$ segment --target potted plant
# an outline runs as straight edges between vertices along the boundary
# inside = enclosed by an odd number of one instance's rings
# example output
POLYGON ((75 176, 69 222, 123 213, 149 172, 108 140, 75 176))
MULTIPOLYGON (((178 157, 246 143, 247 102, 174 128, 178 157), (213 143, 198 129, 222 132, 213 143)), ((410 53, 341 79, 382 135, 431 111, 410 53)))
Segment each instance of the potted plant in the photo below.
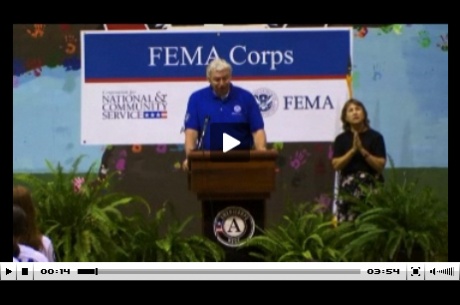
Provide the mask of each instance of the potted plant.
POLYGON ((63 166, 59 163, 55 166, 46 160, 47 166, 51 174, 51 179, 42 179, 30 174, 16 174, 13 178, 17 183, 21 183, 29 187, 37 209, 37 215, 42 231, 52 239, 54 246, 57 261, 70 262, 117 261, 120 256, 129 256, 130 242, 130 231, 126 229, 133 218, 125 217, 119 207, 141 203, 150 214, 150 208, 146 201, 138 196, 129 196, 112 190, 114 178, 117 173, 110 173, 103 179, 98 178, 94 162, 85 173, 80 174, 78 168, 83 156, 79 156, 72 165, 70 171, 65 172, 63 166))
POLYGON ((182 222, 175 216, 173 207, 171 203, 165 202, 161 208, 157 210, 152 219, 147 219, 141 215, 137 216, 137 221, 131 223, 132 231, 135 232, 133 235, 130 260, 148 262, 205 262, 209 261, 218 262, 224 260, 224 251, 218 244, 204 236, 196 235, 185 237, 184 230, 193 218, 193 216, 189 216, 182 222))
POLYGON ((410 181, 404 180, 402 184, 397 181, 393 168, 388 180, 383 184, 377 184, 373 189, 363 187, 363 197, 356 200, 355 207, 359 214, 353 223, 341 223, 338 229, 341 235, 341 240, 345 246, 343 256, 350 261, 435 261, 447 253, 447 205, 437 198, 430 187, 419 187, 417 181, 410 181))
POLYGON ((296 205, 288 205, 287 214, 283 216, 283 221, 275 227, 266 229, 262 234, 253 237, 244 243, 241 247, 250 247, 258 250, 249 253, 253 256, 268 262, 293 262, 316 261, 324 262, 339 261, 340 257, 340 250, 334 246, 337 237, 332 214, 325 211, 323 206, 318 204, 305 203, 301 203, 296 205))

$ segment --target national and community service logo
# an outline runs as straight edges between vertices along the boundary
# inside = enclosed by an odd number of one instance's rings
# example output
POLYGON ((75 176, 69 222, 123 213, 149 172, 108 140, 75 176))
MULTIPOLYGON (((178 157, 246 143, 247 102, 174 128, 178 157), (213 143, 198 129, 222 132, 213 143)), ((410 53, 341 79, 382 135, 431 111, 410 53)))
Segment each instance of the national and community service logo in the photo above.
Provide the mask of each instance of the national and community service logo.
POLYGON ((275 113, 278 107, 278 98, 276 94, 272 90, 265 88, 261 88, 254 91, 253 94, 259 106, 259 108, 263 116, 266 117, 270 116, 275 113))
POLYGON ((213 227, 215 236, 219 242, 229 247, 237 247, 243 244, 254 235, 255 227, 254 219, 248 211, 240 207, 234 206, 230 206, 219 212, 215 217, 213 227))
POLYGON ((137 92, 136 90, 112 90, 108 91, 102 91, 102 118, 105 120, 121 120, 144 119, 167 119, 168 115, 168 109, 167 94, 160 91, 155 92, 154 94, 141 92, 137 92))

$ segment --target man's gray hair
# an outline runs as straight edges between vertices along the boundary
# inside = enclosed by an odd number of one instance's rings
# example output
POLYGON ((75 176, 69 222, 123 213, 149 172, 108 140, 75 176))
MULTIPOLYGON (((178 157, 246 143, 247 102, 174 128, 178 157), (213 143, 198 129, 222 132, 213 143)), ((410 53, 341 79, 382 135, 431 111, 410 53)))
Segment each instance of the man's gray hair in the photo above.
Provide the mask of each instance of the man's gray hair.
POLYGON ((206 74, 209 79, 210 76, 212 71, 217 71, 229 70, 231 76, 232 70, 232 66, 224 59, 220 58, 216 58, 208 64, 206 71, 206 74))

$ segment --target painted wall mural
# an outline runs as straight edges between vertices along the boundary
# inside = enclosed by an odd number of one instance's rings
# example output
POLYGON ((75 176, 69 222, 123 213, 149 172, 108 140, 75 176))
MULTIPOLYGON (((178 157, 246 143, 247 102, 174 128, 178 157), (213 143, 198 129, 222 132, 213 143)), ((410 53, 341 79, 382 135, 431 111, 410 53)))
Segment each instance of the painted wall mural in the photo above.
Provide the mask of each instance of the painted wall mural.
MULTIPOLYGON (((180 206, 180 215, 200 214, 200 207, 195 197, 187 192, 186 175, 179 169, 184 156, 183 145, 81 146, 80 141, 80 30, 106 30, 102 24, 22 24, 13 26, 13 172, 47 173, 45 159, 68 167, 80 155, 87 155, 80 167, 85 171, 93 162, 97 162, 102 173, 114 170, 119 172, 120 189, 144 195, 155 207, 167 199, 180 206)), ((368 110, 371 125, 385 136, 387 151, 397 167, 419 168, 430 167, 448 168, 448 24, 395 24, 378 26, 354 25, 352 76, 353 96, 364 102, 368 110)), ((278 219, 282 209, 282 203, 291 200, 316 200, 330 207, 333 182, 333 172, 330 163, 332 156, 332 143, 269 143, 281 153, 277 163, 278 190, 267 204, 267 221, 278 219)), ((164 30, 161 24, 148 25, 148 30, 164 30)), ((290 27, 290 25, 270 25, 274 27, 290 27)))

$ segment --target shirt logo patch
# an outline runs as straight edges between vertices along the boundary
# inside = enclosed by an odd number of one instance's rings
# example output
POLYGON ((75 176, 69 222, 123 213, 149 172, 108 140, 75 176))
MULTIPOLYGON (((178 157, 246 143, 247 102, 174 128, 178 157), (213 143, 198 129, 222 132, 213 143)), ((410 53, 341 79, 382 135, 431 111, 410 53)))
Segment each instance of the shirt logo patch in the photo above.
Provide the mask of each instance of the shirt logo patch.
POLYGON ((241 111, 242 109, 240 105, 235 105, 233 109, 232 115, 241 115, 241 111))

